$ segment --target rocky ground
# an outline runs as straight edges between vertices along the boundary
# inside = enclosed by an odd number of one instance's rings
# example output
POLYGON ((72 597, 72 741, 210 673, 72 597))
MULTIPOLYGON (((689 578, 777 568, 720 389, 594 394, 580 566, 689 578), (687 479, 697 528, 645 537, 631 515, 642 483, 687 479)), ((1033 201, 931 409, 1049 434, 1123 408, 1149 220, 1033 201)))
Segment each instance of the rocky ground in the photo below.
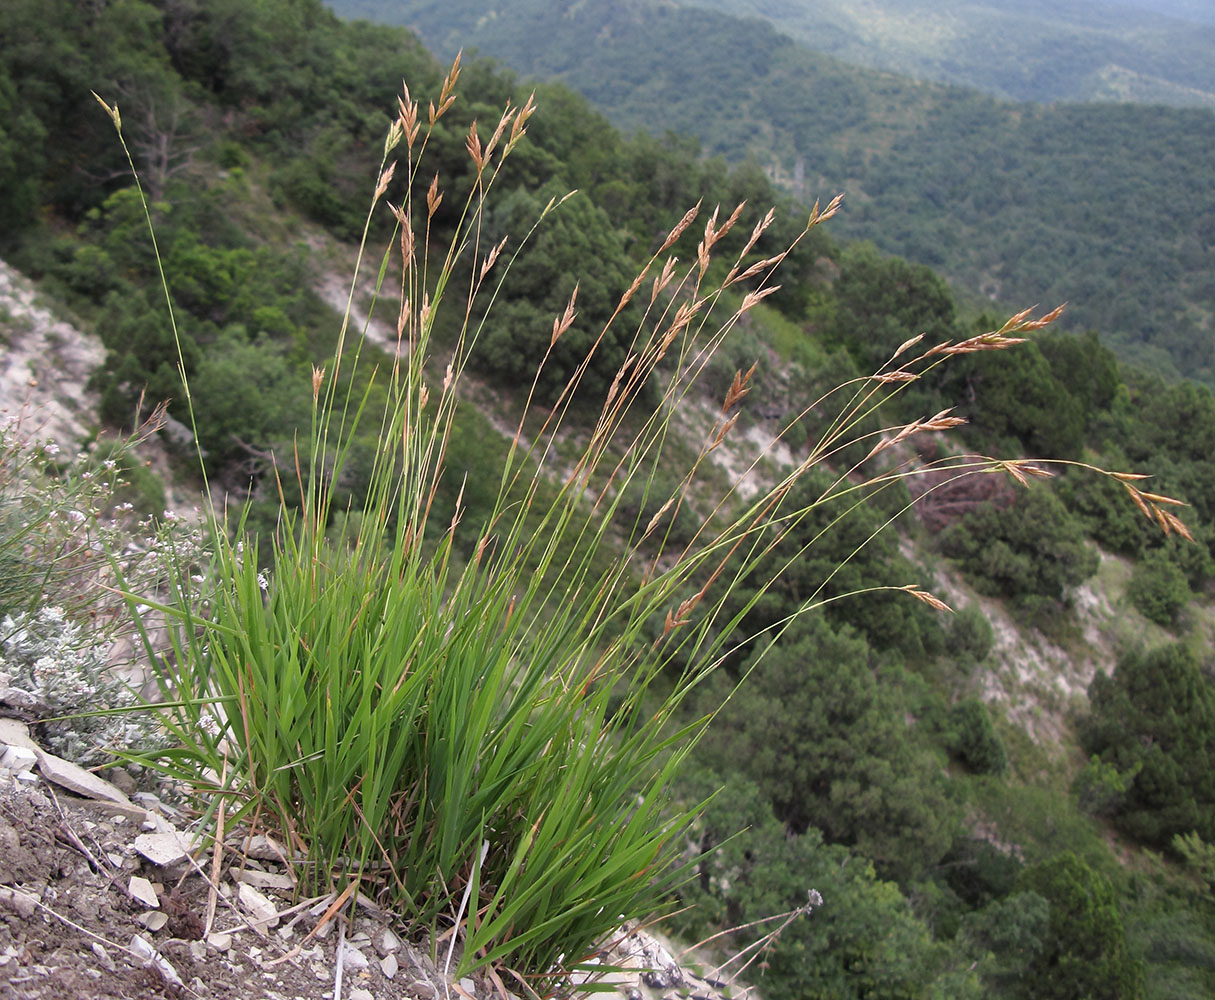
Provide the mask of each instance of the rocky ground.
MULTIPOLYGON (((491 973, 456 979, 445 975, 450 940, 422 941, 412 938, 396 915, 359 896, 353 910, 331 895, 312 897, 298 890, 281 848, 267 837, 229 833, 219 854, 195 841, 191 815, 168 786, 122 768, 109 769, 105 780, 43 750, 22 721, 0 717, 0 996, 23 1000, 125 1000, 229 997, 244 1000, 510 1000, 527 992, 491 973)), ((614 995, 635 1000, 681 997, 705 1000, 730 995, 723 985, 681 970, 659 939, 643 931, 623 935, 604 956, 604 963, 636 970, 611 977, 614 995)))
MULTIPOLYGON (((310 898, 298 888, 282 851, 264 838, 230 830, 218 855, 196 831, 194 815, 175 791, 147 774, 111 767, 104 779, 48 752, 39 742, 38 704, 25 705, 0 673, 0 996, 18 1000, 225 997, 247 1000, 431 1000, 508 998, 529 993, 522 985, 487 974, 454 980, 445 974, 450 938, 432 941, 410 933, 398 916, 359 896, 352 910, 329 896, 310 898)), ((100 342, 56 316, 24 277, 0 260, 0 420, 27 438, 55 441, 72 450, 89 433, 96 401, 84 386, 105 352, 100 342)), ((635 970, 602 978, 597 986, 633 1000, 682 997, 708 1000, 731 995, 729 987, 680 968, 662 940, 645 931, 622 932, 603 954, 603 964, 635 970)), ((388 351, 395 347, 395 332, 378 319, 369 323, 357 304, 352 322, 388 351)), ((329 276, 322 291, 337 310, 344 308, 348 288, 329 276)), ((160 451, 152 441, 143 457, 161 467, 160 451)))
POLYGON ((229 836, 216 869, 213 851, 196 852, 186 814, 138 786, 128 770, 112 770, 110 783, 41 751, 21 724, 4 719, 7 766, 0 770, 0 979, 17 998, 237 997, 270 999, 340 997, 358 1000, 490 995, 484 983, 471 979, 448 984, 427 956, 396 934, 394 917, 362 899, 351 922, 330 914, 332 897, 299 898, 292 875, 268 839, 229 836))

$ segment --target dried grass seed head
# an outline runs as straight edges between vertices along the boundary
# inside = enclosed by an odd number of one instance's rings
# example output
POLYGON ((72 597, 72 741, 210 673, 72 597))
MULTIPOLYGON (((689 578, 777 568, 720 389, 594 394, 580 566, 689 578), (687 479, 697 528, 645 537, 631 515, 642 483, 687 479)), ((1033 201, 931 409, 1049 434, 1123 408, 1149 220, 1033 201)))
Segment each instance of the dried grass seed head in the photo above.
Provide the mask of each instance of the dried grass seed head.
POLYGON ((466 148, 479 174, 484 171, 486 157, 477 129, 477 124, 475 120, 471 123, 466 141, 466 148))
POLYGON ((576 283, 562 316, 554 319, 550 344, 551 348, 557 341, 572 325, 577 314, 574 308, 578 292, 578 286, 576 283))
POLYGON ((429 187, 427 193, 427 202, 428 218, 432 218, 437 211, 443 200, 443 195, 439 190, 437 173, 435 174, 429 187))
POLYGON ((698 215, 702 202, 698 201, 694 207, 689 209, 668 235, 654 256, 664 254, 682 235, 698 215))
POLYGON ((667 259, 659 276, 654 279, 650 299, 651 306, 659 295, 669 284, 673 277, 675 267, 678 261, 678 257, 672 256, 667 259))
POLYGON ((510 153, 526 131, 525 125, 536 109, 534 101, 535 95, 534 90, 529 96, 524 105, 515 116, 511 126, 510 136, 503 152, 503 157, 510 153))
POLYGON ((378 202, 380 198, 384 195, 394 175, 396 163, 394 161, 383 171, 378 180, 373 197, 373 202, 378 202))

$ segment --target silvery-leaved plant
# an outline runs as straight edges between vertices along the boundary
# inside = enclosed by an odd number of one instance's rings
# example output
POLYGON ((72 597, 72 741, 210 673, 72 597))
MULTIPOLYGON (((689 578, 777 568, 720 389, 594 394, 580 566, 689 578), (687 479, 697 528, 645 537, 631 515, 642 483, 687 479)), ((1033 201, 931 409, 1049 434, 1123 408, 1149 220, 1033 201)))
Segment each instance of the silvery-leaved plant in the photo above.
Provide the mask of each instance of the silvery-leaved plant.
POLYGON ((151 714, 138 710, 139 699, 106 665, 106 650, 81 624, 71 621, 61 607, 45 606, 32 613, 7 614, 0 623, 0 687, 25 693, 38 707, 41 735, 53 753, 81 764, 91 765, 105 761, 113 750, 146 750, 164 741, 151 714))

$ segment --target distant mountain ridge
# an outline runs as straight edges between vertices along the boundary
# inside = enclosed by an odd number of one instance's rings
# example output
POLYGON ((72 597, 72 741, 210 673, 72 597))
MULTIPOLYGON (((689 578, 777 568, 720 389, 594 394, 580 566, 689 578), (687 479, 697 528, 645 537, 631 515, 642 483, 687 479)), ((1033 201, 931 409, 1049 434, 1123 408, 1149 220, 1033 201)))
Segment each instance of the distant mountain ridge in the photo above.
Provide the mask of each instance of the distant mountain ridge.
POLYGON ((396 19, 445 55, 462 46, 499 59, 522 73, 562 80, 590 98, 621 128, 695 135, 705 151, 735 161, 750 159, 806 199, 848 193, 836 233, 873 240, 881 249, 927 264, 988 301, 1069 303, 1068 325, 1099 330, 1124 356, 1174 374, 1215 381, 1215 162, 1215 116, 1208 111, 1123 104, 1016 104, 955 87, 859 68, 806 49, 759 18, 738 19, 706 9, 636 0, 589 4, 549 0, 498 0, 487 5, 466 0, 341 0, 333 6, 345 15, 396 19))
POLYGON ((685 4, 742 16, 757 16, 809 48, 860 65, 980 89, 995 96, 1032 101, 1125 101, 1183 106, 1215 107, 1215 11, 1175 0, 1156 3, 1099 0, 686 0, 685 4))

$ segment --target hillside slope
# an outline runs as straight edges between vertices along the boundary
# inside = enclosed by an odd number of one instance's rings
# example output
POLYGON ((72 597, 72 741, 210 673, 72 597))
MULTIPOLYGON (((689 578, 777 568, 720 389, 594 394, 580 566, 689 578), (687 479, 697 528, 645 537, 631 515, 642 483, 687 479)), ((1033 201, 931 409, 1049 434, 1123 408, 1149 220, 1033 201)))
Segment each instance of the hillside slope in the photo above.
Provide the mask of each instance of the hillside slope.
POLYGON ((1065 322, 1073 329, 1095 328, 1128 359, 1210 382, 1215 376, 1215 160, 1215 113, 1117 104, 1048 106, 1002 102, 976 93, 851 67, 805 49, 761 20, 738 20, 719 13, 634 0, 612 5, 571 4, 561 0, 501 0, 487 8, 483 4, 340 0, 334 8, 347 15, 376 16, 413 26, 437 48, 454 50, 456 37, 525 74, 556 78, 584 93, 621 128, 695 135, 706 153, 757 162, 803 200, 846 192, 848 199, 835 231, 935 268, 985 302, 1070 304, 1065 322))
MULTIPOLYGON (((404 30, 341 22, 314 0, 104 5, 75 21, 69 0, 22 0, 1 8, 0 46, 0 90, 28 109, 29 163, 22 189, 0 186, 0 204, 21 222, 0 235, 12 258, 100 335, 108 354, 95 376, 102 425, 128 422, 141 394, 183 401, 185 363, 212 484, 252 506, 246 527, 267 540, 301 504, 295 456, 320 388, 378 409, 403 329, 432 335, 406 382, 417 409, 391 406, 393 460, 380 462, 375 418, 361 423, 312 530, 322 551, 391 524, 401 546, 415 546, 409 514, 358 518, 376 475, 395 498, 397 442, 426 437, 441 410, 444 476, 418 478, 437 549, 455 572, 530 545, 495 544, 505 501, 528 533, 546 494, 568 483, 587 443, 605 440, 603 479, 573 486, 575 529, 609 504, 620 517, 605 533, 605 558, 628 560, 618 591, 632 601, 633 571, 703 543, 702 521, 749 514, 786 469, 806 472, 780 498, 796 516, 760 537, 728 594, 711 550, 690 596, 633 621, 622 666, 686 623, 726 651, 672 725, 717 714, 704 743, 648 808, 715 797, 703 821, 677 833, 695 877, 678 889, 681 929, 691 941, 780 914, 804 916, 812 887, 829 903, 765 941, 767 995, 800 1000, 849 997, 1031 1000, 1061 965, 1076 971, 1073 995, 1204 999, 1212 993, 1212 903, 1201 881, 1204 844, 1215 843, 1215 791, 1200 762, 1215 744, 1215 689, 1204 673, 1215 540, 1215 395, 1192 382, 1169 383, 1118 361, 1095 337, 1026 326, 1027 341, 996 352, 1003 317, 980 316, 928 268, 806 228, 809 210, 782 197, 754 164, 732 170, 677 136, 622 135, 575 93, 548 83, 467 242, 462 205, 482 189, 485 149, 507 101, 523 106, 531 89, 494 65, 468 59, 453 103, 435 121, 412 189, 401 122, 394 179, 381 172, 385 129, 411 100, 443 106, 444 70, 404 30), (405 210, 375 209, 341 364, 333 354, 351 254, 374 190, 412 209, 414 254, 467 245, 470 276, 440 286, 393 229, 405 210), (119 97, 131 138, 171 132, 161 93, 180 102, 168 162, 148 143, 133 150, 156 195, 150 207, 163 255, 152 255, 140 196, 114 163, 111 121, 93 100, 75 100, 84 79, 119 97), (662 411, 660 460, 633 468, 638 424, 599 439, 596 421, 621 390, 648 404, 703 359, 702 388, 662 411), (502 490, 502 448, 515 437, 546 455, 552 478, 519 465, 527 503, 502 490), (1151 491, 1077 467, 1027 481, 1030 455, 1153 474, 1151 491), (479 333, 463 403, 444 395, 469 322, 479 333), (948 469, 978 452, 1024 459, 959 484, 948 469), (695 311, 727 326, 711 361, 687 327, 695 311), (935 461, 940 468, 913 515, 904 470, 935 461), (636 349, 636 330, 674 346, 655 375, 624 382, 661 353, 636 349), (484 274, 506 277, 491 310, 463 307, 484 274), (588 395, 545 434, 568 378, 580 377, 588 395), (923 371, 871 375, 919 342, 923 371), (842 417, 862 439, 815 462, 842 417), (954 617, 903 591, 911 583, 954 598, 954 617), (161 263, 175 304, 180 339, 165 321, 161 263), (356 326, 386 320, 356 352, 356 326), (1176 683, 1141 686, 1145 668, 1176 683)), ((588 577, 522 572, 500 588, 485 619, 479 590, 449 591, 429 563, 415 574, 435 616, 395 599, 396 571, 341 625, 270 558, 241 572, 250 622, 272 607, 285 637, 231 663, 308 669, 296 686, 323 712, 333 691, 397 723, 434 717, 383 709, 409 656, 381 638, 386 620, 408 647, 431 629, 430 678, 470 682, 441 703, 457 734, 473 716, 494 739, 497 708, 466 712, 467 698, 500 696, 533 746, 519 757, 524 799, 561 785, 584 748, 614 752, 601 727, 663 718, 591 675, 554 671, 577 727, 537 738, 533 721, 553 700, 516 710, 507 688, 478 685, 476 645, 448 671, 448 636, 495 642, 509 623, 521 653, 492 661, 507 669, 532 664, 529 630, 555 620, 581 643, 573 670, 599 670, 594 637, 619 642, 615 617, 559 618, 588 577), (317 683, 317 673, 363 649, 388 671, 388 683, 317 683), (546 602, 516 613, 515 594, 542 580, 546 602), (311 654, 316 634, 332 634, 332 656, 311 654)), ((567 852, 597 876, 609 852, 572 849, 511 803, 499 821, 444 811, 468 800, 381 783, 392 819, 373 829, 352 814, 349 830, 428 850, 414 805, 473 824, 441 889, 443 927, 485 856, 531 878, 566 867, 532 863, 531 845, 567 852), (476 854, 485 827, 505 849, 476 854)), ((371 790, 336 771, 331 795, 294 798, 294 776, 337 751, 304 746, 322 727, 300 726, 281 752, 283 801, 329 809, 371 790)), ((461 752, 469 766, 446 770, 475 790, 499 755, 446 736, 427 745, 461 752)), ((610 776, 625 811, 603 825, 627 835, 639 785, 610 776)), ((676 45, 671 66, 697 85, 713 73, 676 45)), ((685 673, 678 647, 651 684, 656 699, 685 673)), ((548 568, 590 565, 558 538, 548 568)), ((754 925, 722 939, 734 951, 765 940, 754 925)), ((884 97, 858 90, 857 131, 884 97)), ((476 912, 489 924, 495 891, 483 876, 476 912)), ((895 103, 883 133, 894 144, 907 130, 895 103)), ((372 728, 340 725, 335 741, 364 740, 372 728)), ((721 75, 742 89, 747 75, 721 59, 721 75)), ((841 99, 855 72, 831 63, 841 99)), ((358 575, 363 561, 335 558, 332 571, 358 575)), ((380 540, 368 535, 367 566, 379 569, 380 540)), ((276 714, 249 714, 276 740, 276 714)), ((730 52, 721 31, 701 55, 730 52)), ((436 867, 417 864, 405 876, 431 880, 436 867)))
POLYGON ((1209 57, 1215 42, 1215 24, 1209 10, 1196 5, 1154 11, 1115 0, 818 0, 810 3, 763 0, 691 0, 691 4, 735 15, 759 17, 811 49, 853 63, 924 79, 976 88, 998 97, 1024 101, 1125 101, 1180 106, 1215 108, 1215 67, 1209 57))

